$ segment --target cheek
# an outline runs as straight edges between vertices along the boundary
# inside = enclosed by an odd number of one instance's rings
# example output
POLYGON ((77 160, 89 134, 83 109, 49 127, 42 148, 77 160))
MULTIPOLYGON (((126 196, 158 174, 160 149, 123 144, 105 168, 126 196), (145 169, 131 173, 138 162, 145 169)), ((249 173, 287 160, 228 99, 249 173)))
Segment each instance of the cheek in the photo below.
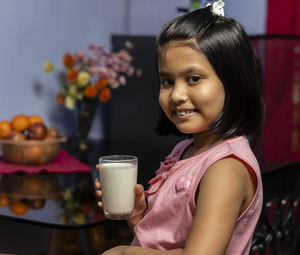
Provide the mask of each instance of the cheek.
POLYGON ((221 112, 223 109, 225 101, 225 92, 224 90, 220 90, 217 94, 216 96, 217 100, 216 102, 218 102, 217 106, 220 113, 221 113, 221 112))
POLYGON ((225 93, 221 95, 220 102, 221 102, 220 104, 221 112, 223 110, 225 102, 225 93))
POLYGON ((217 89, 212 87, 207 86, 209 87, 203 87, 199 92, 196 101, 199 107, 207 107, 203 109, 206 109, 207 113, 213 114, 217 114, 221 113, 222 110, 224 105, 225 99, 225 93, 222 87, 217 89))
POLYGON ((161 108, 167 117, 167 118, 171 120, 172 116, 172 111, 169 104, 169 95, 166 90, 161 90, 159 96, 159 103, 161 108))
POLYGON ((203 86, 199 89, 198 94, 202 96, 202 97, 208 101, 210 101, 214 99, 219 99, 219 97, 223 92, 223 91, 219 86, 207 84, 207 86, 203 86))
POLYGON ((159 97, 159 103, 162 109, 165 111, 168 104, 168 97, 166 91, 162 90, 160 90, 159 97))

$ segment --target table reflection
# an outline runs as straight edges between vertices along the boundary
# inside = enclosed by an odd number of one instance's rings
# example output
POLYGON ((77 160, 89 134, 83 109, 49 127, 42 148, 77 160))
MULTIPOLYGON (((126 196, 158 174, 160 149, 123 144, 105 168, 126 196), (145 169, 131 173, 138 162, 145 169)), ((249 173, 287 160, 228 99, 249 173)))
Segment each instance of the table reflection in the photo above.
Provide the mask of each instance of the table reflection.
POLYGON ((91 141, 91 145, 87 151, 79 151, 77 146, 78 142, 76 139, 69 139, 66 143, 62 145, 62 149, 66 150, 70 156, 74 157, 81 162, 90 166, 92 170, 83 172, 79 171, 63 173, 52 173, 48 171, 42 171, 35 174, 31 174, 21 171, 14 173, 0 175, 0 218, 9 223, 20 224, 21 229, 26 226, 34 227, 34 225, 50 230, 51 236, 47 250, 47 255, 66 254, 83 254, 78 252, 84 250, 88 250, 87 254, 98 254, 118 244, 130 244, 132 237, 131 233, 125 221, 111 221, 104 218, 103 211, 97 205, 94 182, 98 176, 98 172, 95 167, 100 155, 106 155, 114 152, 110 151, 110 143, 103 141, 91 141))
POLYGON ((25 220, 33 223, 45 225, 49 227, 76 228, 84 228, 96 224, 100 224, 104 217, 101 209, 97 207, 97 200, 95 193, 92 174, 79 172, 70 174, 59 174, 49 173, 44 171, 37 174, 28 174, 21 172, 10 174, 3 174, 0 178, 0 212, 1 216, 17 220, 25 220))

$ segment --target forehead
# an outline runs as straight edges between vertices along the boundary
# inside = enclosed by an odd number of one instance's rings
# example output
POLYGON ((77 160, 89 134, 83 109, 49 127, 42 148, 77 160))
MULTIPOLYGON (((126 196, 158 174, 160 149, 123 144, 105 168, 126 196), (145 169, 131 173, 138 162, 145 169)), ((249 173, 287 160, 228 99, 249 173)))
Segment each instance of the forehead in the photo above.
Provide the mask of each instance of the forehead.
POLYGON ((159 69, 166 69, 170 68, 173 69, 192 68, 192 67, 214 71, 206 56, 203 52, 196 47, 198 45, 194 41, 190 40, 185 40, 183 41, 172 41, 168 43, 161 47, 159 52, 158 59, 158 65, 159 69))
POLYGON ((173 49, 175 48, 186 47, 196 51, 198 51, 202 53, 198 46, 198 45, 194 39, 190 39, 192 40, 174 40, 167 43, 162 46, 159 47, 158 52, 159 59, 164 58, 168 50, 172 48, 173 49))

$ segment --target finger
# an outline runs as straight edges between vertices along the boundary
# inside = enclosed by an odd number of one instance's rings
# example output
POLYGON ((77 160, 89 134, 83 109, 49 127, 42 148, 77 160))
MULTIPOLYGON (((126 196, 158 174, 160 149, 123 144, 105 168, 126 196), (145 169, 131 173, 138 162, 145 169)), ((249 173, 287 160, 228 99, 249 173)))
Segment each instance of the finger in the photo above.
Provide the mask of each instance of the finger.
POLYGON ((96 194, 98 197, 102 197, 102 191, 101 190, 97 190, 96 193, 96 194))
POLYGON ((96 203, 98 204, 97 205, 102 208, 103 207, 103 203, 100 201, 96 203))
POLYGON ((136 195, 142 195, 144 193, 144 189, 143 185, 139 184, 136 184, 135 187, 135 191, 136 195))
POLYGON ((100 169, 99 164, 96 164, 96 169, 99 170, 100 169))
POLYGON ((146 205, 145 199, 144 190, 143 186, 139 184, 138 183, 135 187, 136 198, 135 199, 135 208, 138 209, 144 208, 146 205))
POLYGON ((99 188, 100 190, 101 186, 99 179, 96 179, 95 182, 95 186, 98 190, 99 188))

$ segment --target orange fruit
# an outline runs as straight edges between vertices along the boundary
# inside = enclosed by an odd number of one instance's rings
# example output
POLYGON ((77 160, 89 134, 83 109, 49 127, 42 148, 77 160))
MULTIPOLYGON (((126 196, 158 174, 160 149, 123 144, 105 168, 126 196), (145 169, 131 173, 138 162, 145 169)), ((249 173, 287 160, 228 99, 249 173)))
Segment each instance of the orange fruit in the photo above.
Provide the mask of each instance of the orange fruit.
POLYGON ((28 211, 28 207, 24 202, 20 201, 14 201, 16 202, 11 202, 9 206, 11 212, 16 215, 20 216, 24 214, 28 211))
POLYGON ((28 116, 27 116, 23 114, 18 114, 13 117, 11 121, 11 126, 13 130, 19 131, 23 131, 25 130, 29 127, 30 123, 28 116))
POLYGON ((28 161, 33 162, 37 161, 42 155, 43 151, 41 147, 42 146, 37 145, 33 145, 31 146, 26 146, 24 149, 24 155, 25 157, 28 161))
POLYGON ((9 203, 9 201, 6 195, 4 194, 0 194, 0 206, 3 207, 7 206, 9 203))
POLYGON ((9 121, 0 121, 0 138, 5 138, 11 131, 11 125, 9 121))
POLYGON ((36 115, 30 115, 28 116, 30 124, 37 123, 43 123, 43 120, 40 116, 36 115))

